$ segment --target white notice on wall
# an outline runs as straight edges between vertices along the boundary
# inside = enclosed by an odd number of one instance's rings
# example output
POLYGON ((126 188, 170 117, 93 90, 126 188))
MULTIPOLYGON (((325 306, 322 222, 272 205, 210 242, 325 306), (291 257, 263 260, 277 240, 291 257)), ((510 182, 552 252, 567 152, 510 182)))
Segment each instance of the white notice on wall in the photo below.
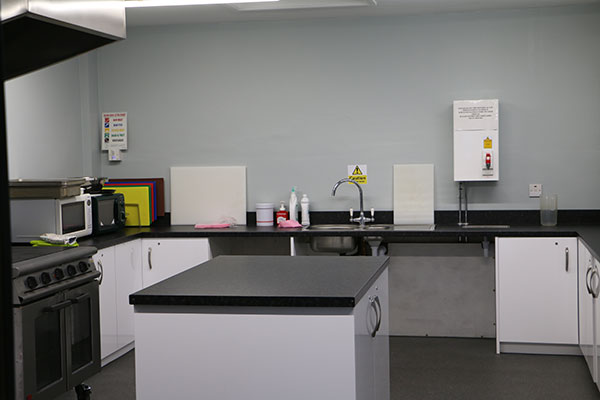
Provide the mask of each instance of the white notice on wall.
POLYGON ((454 101, 454 131, 490 130, 498 130, 498 99, 491 99, 489 100, 462 100, 454 101))
POLYGON ((108 150, 109 148, 121 150, 127 150, 127 112, 114 112, 110 113, 102 113, 101 142, 101 150, 108 150))

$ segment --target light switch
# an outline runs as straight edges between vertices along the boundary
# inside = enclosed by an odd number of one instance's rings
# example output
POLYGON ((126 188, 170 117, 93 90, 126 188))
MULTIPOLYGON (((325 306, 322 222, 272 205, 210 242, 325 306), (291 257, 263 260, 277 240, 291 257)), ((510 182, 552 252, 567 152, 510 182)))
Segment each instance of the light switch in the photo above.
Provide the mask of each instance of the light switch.
POLYGON ((538 198, 541 196, 542 192, 542 184, 529 184, 529 197, 532 198, 538 198))

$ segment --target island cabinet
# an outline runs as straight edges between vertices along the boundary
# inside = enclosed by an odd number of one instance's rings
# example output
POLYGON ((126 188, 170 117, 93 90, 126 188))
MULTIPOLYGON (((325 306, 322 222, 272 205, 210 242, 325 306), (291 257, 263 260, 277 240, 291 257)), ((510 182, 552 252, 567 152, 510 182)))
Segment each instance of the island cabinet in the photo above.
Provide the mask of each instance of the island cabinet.
POLYGON ((279 400, 389 400, 389 333, 387 257, 345 257, 221 256, 134 294, 129 299, 135 307, 136 353, 136 391, 138 400, 177 398, 234 400, 243 399, 279 400))
POLYGON ((497 352, 514 352, 568 354, 578 353, 579 332, 578 325, 578 248, 577 237, 556 238, 496 238, 497 352))

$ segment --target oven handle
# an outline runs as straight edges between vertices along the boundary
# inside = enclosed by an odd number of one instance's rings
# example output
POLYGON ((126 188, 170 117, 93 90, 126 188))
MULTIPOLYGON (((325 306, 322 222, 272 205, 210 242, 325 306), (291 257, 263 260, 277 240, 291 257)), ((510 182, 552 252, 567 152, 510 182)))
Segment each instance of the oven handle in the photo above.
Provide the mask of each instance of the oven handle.
POLYGON ((90 294, 88 293, 84 293, 74 298, 69 301, 73 304, 77 304, 90 297, 90 294))
POLYGON ((65 308, 71 305, 72 304, 71 300, 67 300, 55 304, 51 306, 47 307, 42 310, 45 312, 55 312, 65 308))

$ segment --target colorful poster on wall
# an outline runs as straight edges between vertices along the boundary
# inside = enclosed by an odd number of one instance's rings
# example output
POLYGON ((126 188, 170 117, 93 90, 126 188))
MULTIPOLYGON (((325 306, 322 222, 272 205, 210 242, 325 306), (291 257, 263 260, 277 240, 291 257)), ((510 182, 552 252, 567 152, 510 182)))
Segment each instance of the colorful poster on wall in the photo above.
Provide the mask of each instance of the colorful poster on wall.
POLYGON ((127 148, 127 112, 112 112, 110 113, 102 113, 101 140, 101 150, 107 150, 111 149, 126 150, 127 148))

